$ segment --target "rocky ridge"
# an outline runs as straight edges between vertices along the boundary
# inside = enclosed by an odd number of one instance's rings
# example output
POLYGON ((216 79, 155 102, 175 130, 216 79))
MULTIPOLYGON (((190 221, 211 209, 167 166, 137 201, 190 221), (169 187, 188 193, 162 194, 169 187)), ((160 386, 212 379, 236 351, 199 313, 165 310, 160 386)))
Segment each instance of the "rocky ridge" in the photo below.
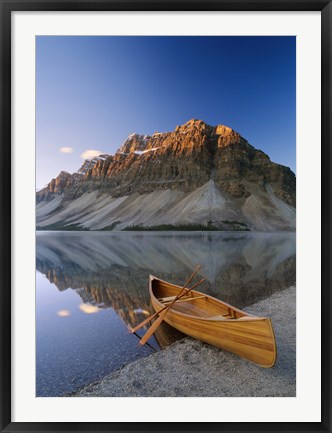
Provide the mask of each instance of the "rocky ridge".
POLYGON ((222 227, 223 221, 235 221, 250 229, 270 230, 275 229, 295 229, 296 182, 294 173, 288 168, 272 162, 264 152, 256 149, 236 131, 224 125, 211 126, 200 120, 192 119, 183 125, 177 126, 173 132, 158 133, 147 135, 131 134, 114 155, 101 155, 85 162, 76 173, 62 172, 37 194, 37 226, 41 228, 82 228, 89 229, 122 228, 134 225, 153 226, 160 224, 207 224, 209 220, 217 227, 222 227), (148 203, 151 208, 146 216, 144 211, 148 203), (87 219, 87 207, 90 215, 87 219), (166 212, 159 212, 161 207, 166 212))

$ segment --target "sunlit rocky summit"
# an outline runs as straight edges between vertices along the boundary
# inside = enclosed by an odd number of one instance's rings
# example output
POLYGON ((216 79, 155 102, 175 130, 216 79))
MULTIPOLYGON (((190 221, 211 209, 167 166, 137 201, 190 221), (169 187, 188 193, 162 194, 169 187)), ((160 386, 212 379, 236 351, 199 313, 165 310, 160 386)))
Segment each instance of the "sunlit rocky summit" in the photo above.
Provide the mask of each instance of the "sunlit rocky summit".
POLYGON ((200 120, 193 119, 178 127, 172 132, 157 132, 152 135, 131 134, 114 155, 103 155, 86 161, 78 171, 72 174, 63 171, 44 188, 37 192, 37 228, 53 230, 84 230, 169 229, 254 230, 268 231, 295 230, 296 210, 296 179, 294 173, 287 167, 272 162, 264 152, 256 149, 238 133, 224 125, 211 126, 200 120))

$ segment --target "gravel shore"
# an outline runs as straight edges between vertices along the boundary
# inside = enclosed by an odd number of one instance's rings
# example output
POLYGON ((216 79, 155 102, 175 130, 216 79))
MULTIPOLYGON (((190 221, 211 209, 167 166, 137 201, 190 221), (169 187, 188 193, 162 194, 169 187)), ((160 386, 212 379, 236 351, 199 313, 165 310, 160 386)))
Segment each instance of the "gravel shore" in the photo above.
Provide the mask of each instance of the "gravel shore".
POLYGON ((278 355, 276 364, 273 368, 267 369, 259 367, 234 355, 188 337, 146 358, 138 360, 107 376, 99 381, 86 386, 70 395, 76 397, 148 397, 182 397, 187 396, 196 397, 267 396, 296 396, 296 287, 291 287, 251 306, 243 310, 256 315, 271 317, 276 337, 278 355))

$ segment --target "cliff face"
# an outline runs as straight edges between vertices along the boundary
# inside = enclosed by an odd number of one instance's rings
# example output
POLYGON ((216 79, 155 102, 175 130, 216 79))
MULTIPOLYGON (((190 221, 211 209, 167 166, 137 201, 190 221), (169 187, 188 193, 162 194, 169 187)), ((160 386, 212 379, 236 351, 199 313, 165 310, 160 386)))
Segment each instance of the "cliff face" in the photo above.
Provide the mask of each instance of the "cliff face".
MULTIPOLYGON (((193 119, 183 125, 177 126, 173 132, 156 133, 151 136, 132 134, 113 156, 103 155, 88 161, 74 174, 63 172, 43 189, 37 193, 37 226, 44 227, 60 223, 65 227, 69 217, 72 223, 90 229, 110 227, 116 223, 120 229, 131 224, 154 225, 169 223, 170 224, 205 223, 217 218, 216 223, 221 224, 222 218, 239 221, 252 229, 266 227, 292 229, 295 227, 295 193, 296 185, 295 176, 289 168, 273 163, 267 155, 251 146, 247 141, 231 128, 221 125, 213 127, 200 120, 193 119), (181 208, 195 204, 195 209, 202 207, 204 211, 200 217, 193 218, 189 215, 183 215, 180 219, 170 214, 166 220, 157 216, 151 221, 142 215, 141 219, 127 217, 136 214, 147 204, 144 198, 150 195, 150 203, 155 200, 157 191, 165 196, 163 203, 169 208, 178 205, 183 200, 181 208), (97 217, 97 221, 85 224, 83 205, 89 201, 89 206, 97 204, 96 200, 102 196, 106 203, 98 205, 99 210, 105 212, 104 223, 97 217), (79 218, 75 218, 75 212, 62 212, 75 201, 82 211, 79 218), (123 199, 129 198, 135 202, 135 209, 129 206, 130 202, 126 201, 127 213, 123 205, 123 199), (113 215, 106 211, 106 207, 118 211, 113 215), (268 209, 274 214, 277 208, 279 214, 272 218, 268 209), (260 208, 261 217, 256 215, 255 209, 260 208), (199 199, 195 195, 196 191, 201 191, 199 199), (272 219, 279 220, 279 226, 275 227, 277 223, 272 219), (59 211, 58 219, 53 217, 59 211), (123 212, 118 208, 121 203, 123 212)), ((156 206, 164 206, 157 200, 156 206)))

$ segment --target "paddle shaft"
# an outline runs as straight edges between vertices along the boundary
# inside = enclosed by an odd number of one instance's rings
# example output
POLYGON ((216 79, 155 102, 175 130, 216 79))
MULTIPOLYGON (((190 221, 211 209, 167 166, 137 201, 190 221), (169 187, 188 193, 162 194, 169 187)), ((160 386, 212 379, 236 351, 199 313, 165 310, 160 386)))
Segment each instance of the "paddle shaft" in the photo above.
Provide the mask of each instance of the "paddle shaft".
MULTIPOLYGON (((140 329, 147 324, 152 320, 158 315, 166 309, 169 305, 170 304, 166 305, 162 308, 162 309, 155 313, 150 316, 143 321, 139 324, 135 326, 135 327, 131 329, 131 332, 134 333, 138 330, 140 329)), ((185 296, 188 292, 192 290, 205 281, 206 280, 202 279, 192 287, 191 288, 186 290, 182 295, 177 297, 177 301, 178 300, 185 296)))

